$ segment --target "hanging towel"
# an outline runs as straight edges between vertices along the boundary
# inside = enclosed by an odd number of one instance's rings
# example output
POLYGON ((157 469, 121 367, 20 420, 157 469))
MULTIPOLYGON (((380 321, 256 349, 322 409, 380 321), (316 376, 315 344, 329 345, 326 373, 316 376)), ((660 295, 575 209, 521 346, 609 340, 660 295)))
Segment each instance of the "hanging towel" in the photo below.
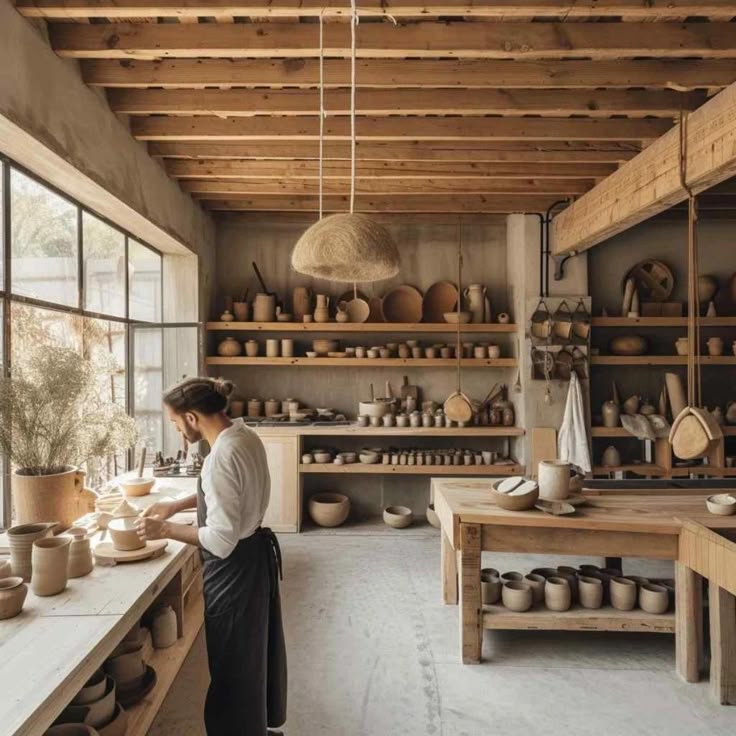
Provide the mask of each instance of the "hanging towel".
POLYGON ((568 462, 584 473, 591 473, 591 463, 583 399, 579 380, 577 374, 573 371, 570 378, 570 383, 564 415, 558 437, 558 457, 564 462, 568 462))

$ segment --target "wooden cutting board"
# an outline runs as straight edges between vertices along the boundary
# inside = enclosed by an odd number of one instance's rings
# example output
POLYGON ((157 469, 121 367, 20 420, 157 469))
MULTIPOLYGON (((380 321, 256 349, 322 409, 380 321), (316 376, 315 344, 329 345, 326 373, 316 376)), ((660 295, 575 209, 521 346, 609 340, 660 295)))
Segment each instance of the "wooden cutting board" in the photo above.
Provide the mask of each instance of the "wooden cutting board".
POLYGON ((103 542, 97 545, 94 549, 94 553, 96 564, 103 566, 110 566, 121 563, 136 562, 155 558, 161 556, 164 552, 168 544, 168 540, 156 540, 147 542, 145 547, 137 550, 125 551, 115 549, 112 543, 108 542, 103 542))
POLYGON ((557 451, 557 433, 554 428, 540 427, 532 428, 531 441, 531 457, 530 476, 536 478, 538 465, 541 460, 556 460, 558 456, 557 451))

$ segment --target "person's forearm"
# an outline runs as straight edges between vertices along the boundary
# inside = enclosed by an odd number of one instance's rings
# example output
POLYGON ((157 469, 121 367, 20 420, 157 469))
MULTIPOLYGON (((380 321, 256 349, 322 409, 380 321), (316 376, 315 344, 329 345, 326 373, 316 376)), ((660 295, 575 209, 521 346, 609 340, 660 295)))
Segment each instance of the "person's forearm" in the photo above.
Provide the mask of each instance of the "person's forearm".
POLYGON ((198 527, 182 524, 174 523, 166 521, 163 528, 163 537, 196 546, 200 546, 198 527))
POLYGON ((174 500, 173 503, 177 513, 183 511, 197 507, 197 494, 195 493, 181 499, 174 500))

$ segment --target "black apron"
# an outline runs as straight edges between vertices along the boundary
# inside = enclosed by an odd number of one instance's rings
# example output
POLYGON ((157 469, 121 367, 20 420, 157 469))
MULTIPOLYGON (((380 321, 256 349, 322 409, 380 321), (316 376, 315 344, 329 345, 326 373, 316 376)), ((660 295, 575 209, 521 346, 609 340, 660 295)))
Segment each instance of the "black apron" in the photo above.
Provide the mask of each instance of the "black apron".
MULTIPOLYGON (((211 680, 206 700, 204 719, 208 736, 266 736, 268 727, 279 727, 286 721, 286 654, 281 615, 279 580, 281 573, 281 554, 276 535, 268 528, 259 528, 253 535, 240 541, 229 557, 222 559, 202 548, 206 632, 208 659, 211 680)), ((197 514, 199 526, 206 526, 207 508, 200 480, 198 484, 197 514)))

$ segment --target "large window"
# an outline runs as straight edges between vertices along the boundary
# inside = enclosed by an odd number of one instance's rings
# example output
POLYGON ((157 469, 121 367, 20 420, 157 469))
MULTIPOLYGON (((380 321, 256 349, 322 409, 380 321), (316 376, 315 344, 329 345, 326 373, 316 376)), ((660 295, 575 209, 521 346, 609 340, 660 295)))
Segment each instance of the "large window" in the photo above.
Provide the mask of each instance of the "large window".
MULTIPOLYGON (((107 398, 125 407, 137 420, 140 436, 137 449, 145 445, 151 459, 156 450, 175 455, 180 441, 165 424, 160 395, 165 387, 185 375, 196 375, 199 368, 200 327, 195 323, 163 325, 163 257, 158 251, 131 237, 128 233, 64 196, 11 162, 0 158, 0 322, 3 332, 0 342, 0 360, 4 373, 12 375, 13 364, 39 344, 70 348, 106 367, 100 375, 99 391, 107 398)), ((88 481, 93 487, 130 466, 131 452, 116 457, 99 458, 87 468, 88 481)), ((12 509, 6 468, 2 475, 0 527, 7 526, 12 509)))

